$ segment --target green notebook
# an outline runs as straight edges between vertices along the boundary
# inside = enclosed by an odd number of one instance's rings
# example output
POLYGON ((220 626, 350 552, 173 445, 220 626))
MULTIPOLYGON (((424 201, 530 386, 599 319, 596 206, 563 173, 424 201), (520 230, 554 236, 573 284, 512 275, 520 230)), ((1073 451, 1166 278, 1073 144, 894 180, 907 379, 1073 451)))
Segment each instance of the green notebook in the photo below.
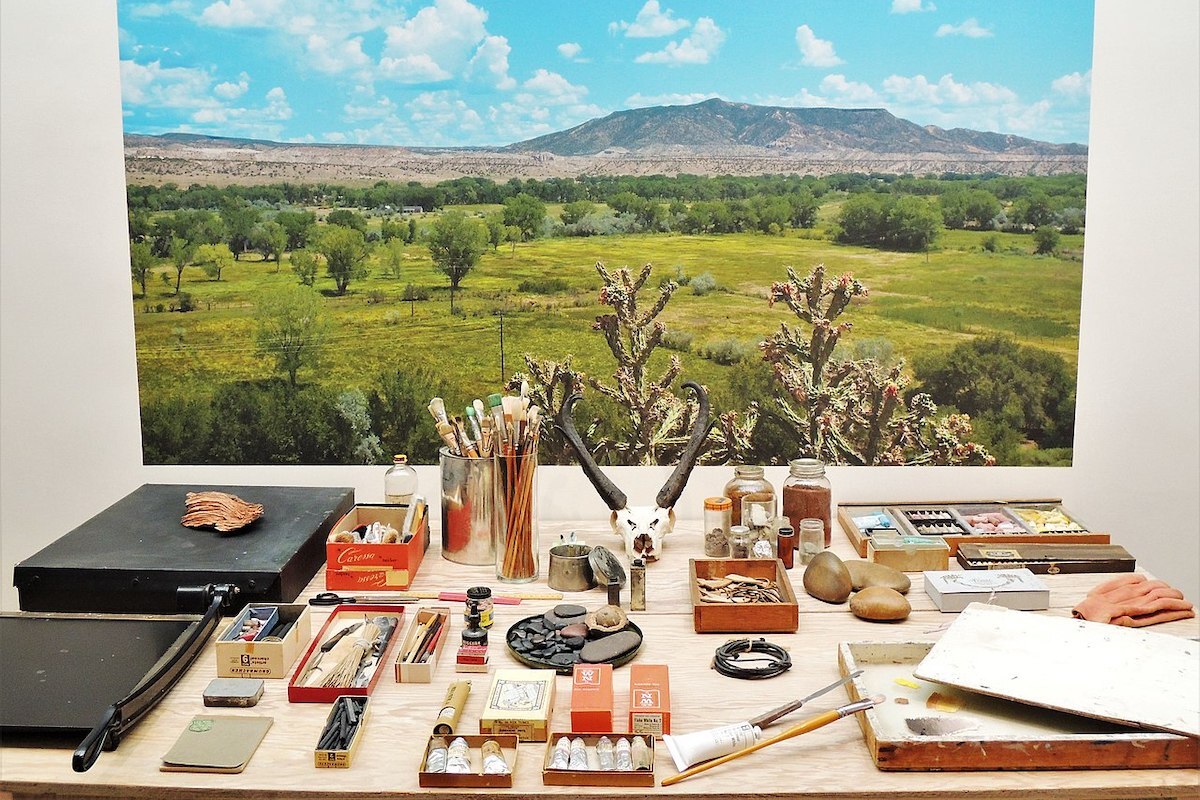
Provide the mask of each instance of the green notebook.
POLYGON ((273 723, 273 717, 253 716, 214 716, 205 715, 194 717, 169 752, 164 756, 160 771, 238 773, 243 770, 273 723))

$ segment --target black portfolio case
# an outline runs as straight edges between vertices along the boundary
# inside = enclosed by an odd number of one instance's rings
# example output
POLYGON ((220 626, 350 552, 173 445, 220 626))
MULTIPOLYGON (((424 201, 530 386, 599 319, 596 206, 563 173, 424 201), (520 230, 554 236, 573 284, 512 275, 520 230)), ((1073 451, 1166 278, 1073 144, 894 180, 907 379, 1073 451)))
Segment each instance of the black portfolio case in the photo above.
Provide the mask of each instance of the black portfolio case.
POLYGON ((177 611, 177 588, 220 582, 239 587, 238 603, 293 601, 325 562, 325 539, 335 523, 355 505, 353 488, 183 485, 146 484, 13 568, 22 610, 45 612, 133 612, 170 615, 177 611), (188 491, 224 491, 265 507, 263 517, 232 535, 181 525, 188 491))

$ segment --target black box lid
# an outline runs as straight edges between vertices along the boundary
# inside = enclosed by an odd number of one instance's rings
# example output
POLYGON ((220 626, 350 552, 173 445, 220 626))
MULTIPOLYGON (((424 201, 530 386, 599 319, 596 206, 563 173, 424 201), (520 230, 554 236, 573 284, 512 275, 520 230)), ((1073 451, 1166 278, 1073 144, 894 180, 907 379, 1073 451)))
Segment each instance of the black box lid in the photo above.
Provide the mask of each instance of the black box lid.
POLYGON ((296 598, 325 561, 325 538, 336 522, 355 505, 353 488, 146 484, 14 567, 14 581, 23 611, 176 613, 176 588, 210 583, 233 583, 241 590, 238 602, 290 602, 296 598), (186 494, 191 491, 223 491, 264 506, 264 516, 241 531, 230 534, 184 527, 180 521, 185 511, 186 494))

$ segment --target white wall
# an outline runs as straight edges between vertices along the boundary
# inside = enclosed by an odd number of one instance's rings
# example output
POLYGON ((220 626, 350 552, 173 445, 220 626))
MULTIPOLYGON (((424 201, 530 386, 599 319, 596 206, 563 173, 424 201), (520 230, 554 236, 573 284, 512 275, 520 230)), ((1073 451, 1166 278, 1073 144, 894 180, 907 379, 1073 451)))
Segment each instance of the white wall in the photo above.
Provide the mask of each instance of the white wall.
MULTIPOLYGON (((140 457, 135 358, 126 236, 116 18, 113 3, 84 0, 13 2, 0 3, 0 593, 0 610, 18 607, 11 581, 12 566, 143 482, 226 482, 356 486, 363 501, 380 500, 382 468, 143 468, 140 457)), ((1198 196, 1200 6, 1192 0, 1098 1, 1096 12, 1087 253, 1084 284, 1075 465, 1069 469, 838 469, 832 473, 838 500, 1060 495, 1089 524, 1109 529, 1151 570, 1200 601, 1200 313, 1200 200, 1198 196)), ((603 518, 604 510, 575 472, 561 467, 542 477, 543 515, 603 518)), ((701 499, 725 483, 726 468, 698 469, 678 508, 694 517, 701 499)), ((635 486, 629 470, 616 471, 633 500, 649 500, 666 468, 635 486)), ((434 470, 422 469, 423 486, 434 487, 434 470)))

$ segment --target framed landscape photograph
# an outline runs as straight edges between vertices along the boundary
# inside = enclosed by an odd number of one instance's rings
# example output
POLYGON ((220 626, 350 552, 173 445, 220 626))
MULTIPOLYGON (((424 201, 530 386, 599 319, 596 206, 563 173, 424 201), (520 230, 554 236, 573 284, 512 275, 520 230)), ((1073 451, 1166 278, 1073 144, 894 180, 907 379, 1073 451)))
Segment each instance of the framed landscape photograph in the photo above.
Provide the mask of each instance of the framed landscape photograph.
POLYGON ((804 455, 843 465, 1070 465, 1072 457, 1085 230, 1093 19, 1092 0, 981 2, 977 0, 774 0, 737 6, 699 0, 563 4, 546 0, 362 0, 118 0, 131 272, 145 464, 382 464, 405 452, 413 463, 435 463, 440 442, 426 406, 435 395, 461 417, 476 398, 524 386, 544 414, 541 463, 569 463, 574 456, 553 419, 574 391, 579 432, 601 464, 670 464, 679 458, 698 410, 687 380, 704 385, 714 413, 700 462, 780 464, 804 455))

